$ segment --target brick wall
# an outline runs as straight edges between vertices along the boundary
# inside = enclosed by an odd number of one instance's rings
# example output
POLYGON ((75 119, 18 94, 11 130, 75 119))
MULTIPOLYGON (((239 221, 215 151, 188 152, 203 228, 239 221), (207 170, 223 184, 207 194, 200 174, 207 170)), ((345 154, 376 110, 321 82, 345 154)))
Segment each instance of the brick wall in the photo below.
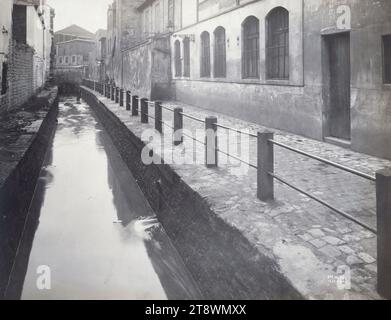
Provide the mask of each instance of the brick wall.
POLYGON ((33 85, 34 81, 33 80, 34 52, 32 48, 24 44, 14 42, 12 48, 10 67, 9 73, 10 89, 10 104, 8 109, 15 108, 23 104, 34 94, 33 85))

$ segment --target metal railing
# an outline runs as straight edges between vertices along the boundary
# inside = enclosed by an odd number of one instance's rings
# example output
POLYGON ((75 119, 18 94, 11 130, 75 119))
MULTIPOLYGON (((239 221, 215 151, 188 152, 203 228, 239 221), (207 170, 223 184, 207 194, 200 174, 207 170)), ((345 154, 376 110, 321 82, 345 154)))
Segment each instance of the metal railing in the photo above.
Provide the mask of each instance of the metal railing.
MULTIPOLYGON (((158 101, 152 101, 140 98, 126 91, 126 110, 132 110, 132 116, 138 116, 138 109, 141 108, 141 123, 148 123, 150 118, 155 121, 155 129, 162 134, 164 133, 163 126, 173 130, 173 145, 181 145, 186 137, 205 146, 205 165, 209 168, 218 166, 218 154, 220 153, 237 160, 257 170, 257 196, 262 201, 274 201, 274 180, 283 184, 317 202, 350 221, 377 235, 378 243, 378 279, 379 293, 391 299, 391 279, 388 275, 391 269, 391 168, 385 169, 377 172, 376 177, 345 166, 324 158, 311 154, 275 140, 272 132, 258 132, 258 134, 246 133, 241 130, 217 123, 217 117, 206 117, 205 120, 184 112, 182 108, 175 107, 171 108, 158 101), (295 185, 274 172, 274 161, 275 157, 274 146, 279 147, 360 177, 376 184, 376 206, 377 230, 326 201, 295 185), (257 166, 236 156, 218 148, 217 137, 218 128, 244 134, 257 139, 257 166), (205 142, 201 141, 183 132, 183 117, 205 125, 205 142), (174 127, 163 121, 163 109, 173 113, 174 127), (152 105, 155 110, 155 116, 150 116, 148 107, 152 105)), ((122 105, 120 100, 125 91, 117 87, 96 83, 90 80, 86 80, 82 83, 89 88, 99 92, 108 98, 122 105)))

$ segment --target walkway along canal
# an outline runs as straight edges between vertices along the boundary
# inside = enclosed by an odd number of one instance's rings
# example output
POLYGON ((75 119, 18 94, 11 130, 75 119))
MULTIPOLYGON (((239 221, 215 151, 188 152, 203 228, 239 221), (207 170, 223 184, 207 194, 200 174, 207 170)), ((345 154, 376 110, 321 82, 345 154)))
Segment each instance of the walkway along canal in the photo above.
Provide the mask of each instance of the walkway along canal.
POLYGON ((48 151, 28 214, 22 238, 7 286, 6 298, 39 299, 194 299, 202 298, 200 291, 142 193, 136 181, 122 160, 107 134, 97 121, 89 106, 83 102, 78 104, 75 97, 63 97, 60 103, 58 125, 52 145, 48 151))

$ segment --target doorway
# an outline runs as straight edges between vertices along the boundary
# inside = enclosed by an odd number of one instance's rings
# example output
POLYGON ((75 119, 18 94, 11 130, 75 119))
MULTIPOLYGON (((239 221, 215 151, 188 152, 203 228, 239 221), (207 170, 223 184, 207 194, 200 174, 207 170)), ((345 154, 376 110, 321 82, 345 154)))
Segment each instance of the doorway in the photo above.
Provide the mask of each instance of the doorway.
POLYGON ((326 78, 329 82, 328 85, 329 91, 327 125, 327 136, 338 139, 350 141, 351 137, 351 79, 350 44, 350 33, 341 33, 339 34, 329 35, 325 37, 325 41, 327 53, 327 68, 328 77, 326 78))

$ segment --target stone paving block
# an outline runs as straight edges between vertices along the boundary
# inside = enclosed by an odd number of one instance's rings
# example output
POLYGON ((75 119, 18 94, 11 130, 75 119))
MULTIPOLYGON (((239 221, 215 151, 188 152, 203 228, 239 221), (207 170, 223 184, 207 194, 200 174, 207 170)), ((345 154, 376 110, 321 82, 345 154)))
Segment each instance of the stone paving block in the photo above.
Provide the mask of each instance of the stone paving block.
POLYGON ((336 258, 340 256, 341 256, 341 251, 340 251, 335 247, 330 245, 326 245, 320 249, 321 252, 328 256, 332 258, 336 258))
POLYGON ((359 253, 358 255, 365 263, 370 264, 376 262, 376 259, 374 258, 370 255, 364 252, 359 253))
POLYGON ((307 232, 309 233, 315 238, 320 238, 325 236, 325 234, 322 230, 318 229, 312 229, 307 232))
POLYGON ((358 265, 364 263, 364 261, 358 258, 358 257, 354 255, 350 255, 346 258, 346 262, 349 266, 358 265))
POLYGON ((318 239, 315 239, 309 242, 314 246, 319 249, 325 246, 327 243, 323 241, 318 239))
POLYGON ((321 238, 326 242, 334 246, 336 246, 341 245, 345 243, 345 241, 342 241, 342 240, 335 237, 330 236, 326 236, 326 237, 321 238))

